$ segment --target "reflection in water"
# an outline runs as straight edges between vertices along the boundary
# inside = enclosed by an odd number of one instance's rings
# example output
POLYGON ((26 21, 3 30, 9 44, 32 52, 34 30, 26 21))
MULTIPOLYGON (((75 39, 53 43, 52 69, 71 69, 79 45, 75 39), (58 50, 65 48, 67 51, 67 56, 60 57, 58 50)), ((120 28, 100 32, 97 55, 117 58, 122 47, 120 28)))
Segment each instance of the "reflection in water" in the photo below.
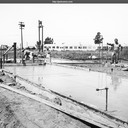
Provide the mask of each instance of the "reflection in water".
POLYGON ((39 75, 38 80, 38 84, 41 85, 42 85, 43 81, 43 77, 40 77, 39 75))
POLYGON ((122 82, 120 77, 115 75, 116 74, 112 74, 111 77, 111 84, 114 88, 114 90, 117 90, 118 86, 121 85, 122 82))

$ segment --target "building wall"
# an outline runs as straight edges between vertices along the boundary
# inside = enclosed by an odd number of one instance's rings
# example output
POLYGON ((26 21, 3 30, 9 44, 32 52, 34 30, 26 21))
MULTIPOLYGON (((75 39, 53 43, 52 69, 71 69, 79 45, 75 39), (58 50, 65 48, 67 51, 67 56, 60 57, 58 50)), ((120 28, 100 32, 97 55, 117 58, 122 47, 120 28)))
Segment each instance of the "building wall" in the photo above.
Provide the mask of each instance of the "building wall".
POLYGON ((73 45, 75 46, 71 45, 70 46, 68 45, 63 45, 49 44, 45 44, 44 46, 45 50, 47 48, 50 50, 55 50, 59 51, 66 50, 73 51, 71 50, 75 50, 79 51, 77 50, 84 51, 91 50, 95 50, 99 47, 95 46, 86 46, 80 45, 82 46, 78 45, 80 46, 76 45, 73 45))

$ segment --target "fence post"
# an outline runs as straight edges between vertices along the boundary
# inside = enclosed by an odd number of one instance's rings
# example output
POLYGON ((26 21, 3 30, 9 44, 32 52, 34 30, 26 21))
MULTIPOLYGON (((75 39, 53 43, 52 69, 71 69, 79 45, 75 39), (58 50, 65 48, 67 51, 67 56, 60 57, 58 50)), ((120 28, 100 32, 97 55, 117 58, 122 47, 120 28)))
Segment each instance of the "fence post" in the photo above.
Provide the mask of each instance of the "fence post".
POLYGON ((13 45, 14 51, 14 63, 16 63, 16 43, 15 41, 13 45))
POLYGON ((0 69, 2 69, 2 58, 0 58, 0 69))

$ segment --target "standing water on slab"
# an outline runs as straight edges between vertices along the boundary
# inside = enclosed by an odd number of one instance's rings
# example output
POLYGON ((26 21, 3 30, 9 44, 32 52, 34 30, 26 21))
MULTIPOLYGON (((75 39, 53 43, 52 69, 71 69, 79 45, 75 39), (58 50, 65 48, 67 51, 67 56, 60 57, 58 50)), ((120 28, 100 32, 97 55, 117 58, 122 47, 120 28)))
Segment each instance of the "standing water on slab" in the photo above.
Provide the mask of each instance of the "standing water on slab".
POLYGON ((81 70, 63 67, 52 65, 49 65, 45 66, 27 66, 9 67, 5 67, 5 69, 7 69, 15 74, 16 74, 26 79, 28 79, 39 84, 48 88, 55 91, 68 96, 73 96, 71 97, 86 104, 90 104, 95 106, 100 109, 105 110, 106 102, 106 90, 96 91, 97 88, 102 89, 106 87, 108 87, 108 112, 115 116, 126 119, 128 119, 128 101, 127 96, 128 98, 128 92, 127 94, 128 87, 127 82, 128 84, 128 79, 123 78, 113 75, 115 74, 110 75, 103 73, 88 71, 81 70))

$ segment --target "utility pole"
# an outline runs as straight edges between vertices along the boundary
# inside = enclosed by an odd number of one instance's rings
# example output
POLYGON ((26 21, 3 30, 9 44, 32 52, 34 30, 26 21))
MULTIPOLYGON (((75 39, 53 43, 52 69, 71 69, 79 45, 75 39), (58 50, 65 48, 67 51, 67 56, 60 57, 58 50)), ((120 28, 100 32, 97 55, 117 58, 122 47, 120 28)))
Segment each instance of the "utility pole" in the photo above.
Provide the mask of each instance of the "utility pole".
POLYGON ((25 26, 24 22, 19 22, 20 27, 21 31, 21 52, 22 64, 23 62, 23 35, 22 28, 23 30, 25 26))
POLYGON ((106 112, 108 109, 108 88, 106 87, 107 88, 100 89, 96 89, 96 91, 105 90, 106 90, 106 112))
POLYGON ((40 48, 41 45, 40 34, 40 29, 42 26, 42 21, 38 20, 38 28, 39 34, 38 32, 39 36, 39 41, 38 39, 39 43, 39 53, 40 51, 41 46, 40 48))
POLYGON ((43 38, 43 24, 42 27, 42 43, 41 47, 42 49, 42 53, 44 51, 44 47, 43 38))

